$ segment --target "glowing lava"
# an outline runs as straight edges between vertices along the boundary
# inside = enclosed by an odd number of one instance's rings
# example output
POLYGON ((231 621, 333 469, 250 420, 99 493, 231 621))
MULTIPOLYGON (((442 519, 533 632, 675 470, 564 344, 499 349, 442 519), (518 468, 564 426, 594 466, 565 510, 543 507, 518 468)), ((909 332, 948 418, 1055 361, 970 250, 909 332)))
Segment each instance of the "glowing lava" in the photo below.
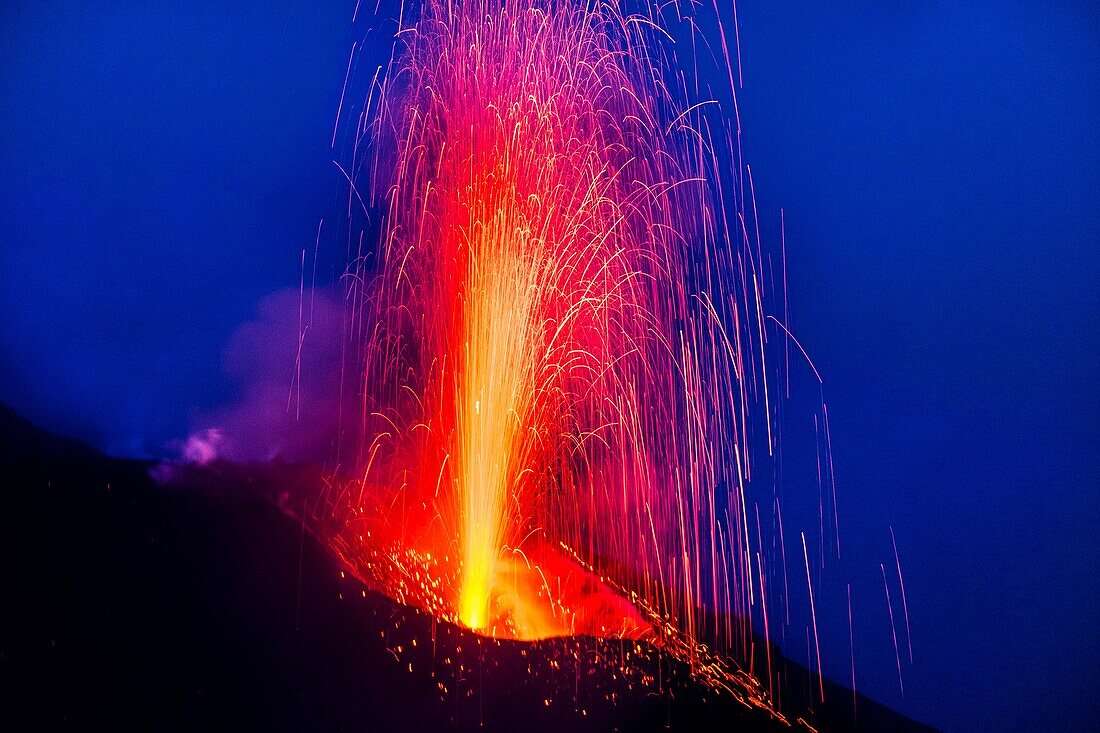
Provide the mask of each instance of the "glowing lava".
POLYGON ((535 639, 568 634, 646 638, 660 627, 728 649, 748 641, 753 593, 763 594, 763 558, 752 549, 744 488, 756 452, 772 450, 764 355, 763 256, 750 244, 742 213, 745 192, 739 174, 723 184, 723 169, 740 169, 730 120, 694 100, 700 92, 686 72, 700 63, 678 64, 663 13, 694 34, 699 30, 675 5, 628 14, 621 6, 568 0, 427 0, 415 25, 400 28, 391 67, 376 79, 356 128, 350 191, 368 216, 383 212, 379 249, 357 259, 351 273, 349 339, 361 411, 340 460, 359 474, 354 481, 333 480, 309 524, 359 577, 396 598, 491 636, 535 639), (734 620, 703 630, 697 611, 704 604, 734 620))

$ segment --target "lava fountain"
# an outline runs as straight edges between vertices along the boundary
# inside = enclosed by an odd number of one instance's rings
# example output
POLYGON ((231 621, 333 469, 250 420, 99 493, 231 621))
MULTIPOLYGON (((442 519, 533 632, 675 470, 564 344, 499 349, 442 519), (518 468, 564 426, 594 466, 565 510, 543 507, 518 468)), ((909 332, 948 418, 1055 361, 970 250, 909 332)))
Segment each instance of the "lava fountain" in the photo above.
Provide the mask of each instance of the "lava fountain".
MULTIPOLYGON (((349 249, 358 255, 348 273, 348 388, 359 405, 353 425, 345 426, 340 465, 306 522, 359 578, 396 598, 489 636, 534 639, 571 634, 702 641, 727 651, 750 644, 751 606, 763 602, 765 569, 758 506, 755 524, 744 492, 757 458, 772 452, 764 283, 771 268, 746 227, 744 182, 733 124, 721 100, 700 98, 699 67, 709 64, 733 85, 727 52, 697 58, 691 49, 707 40, 687 7, 587 3, 580 0, 425 0, 413 25, 400 25, 393 60, 373 81, 351 137, 349 208, 380 224, 376 248, 350 218, 349 249)), ((718 31, 711 48, 727 48, 717 9, 718 31)))

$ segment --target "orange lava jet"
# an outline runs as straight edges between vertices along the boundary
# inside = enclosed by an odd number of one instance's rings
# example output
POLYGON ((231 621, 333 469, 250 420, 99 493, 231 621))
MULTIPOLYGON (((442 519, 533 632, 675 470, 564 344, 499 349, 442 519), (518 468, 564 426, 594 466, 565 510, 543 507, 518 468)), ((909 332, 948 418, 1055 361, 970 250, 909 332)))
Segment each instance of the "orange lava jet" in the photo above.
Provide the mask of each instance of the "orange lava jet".
POLYGON ((668 629, 726 651, 750 643, 751 608, 764 585, 759 520, 751 534, 744 486, 753 471, 752 435, 771 453, 771 420, 765 364, 764 259, 744 227, 742 179, 721 173, 740 166, 730 120, 696 99, 700 90, 677 57, 672 33, 697 30, 685 9, 668 6, 627 13, 623 6, 567 0, 426 0, 414 25, 400 27, 390 69, 376 76, 355 129, 348 204, 382 220, 378 249, 356 259, 349 273, 349 357, 361 410, 342 447, 340 479, 334 477, 308 523, 358 577, 395 598, 490 636, 530 640, 571 634, 665 639, 668 629), (704 605, 732 620, 703 629, 698 609, 704 605), (679 32, 665 22, 677 10, 679 32))

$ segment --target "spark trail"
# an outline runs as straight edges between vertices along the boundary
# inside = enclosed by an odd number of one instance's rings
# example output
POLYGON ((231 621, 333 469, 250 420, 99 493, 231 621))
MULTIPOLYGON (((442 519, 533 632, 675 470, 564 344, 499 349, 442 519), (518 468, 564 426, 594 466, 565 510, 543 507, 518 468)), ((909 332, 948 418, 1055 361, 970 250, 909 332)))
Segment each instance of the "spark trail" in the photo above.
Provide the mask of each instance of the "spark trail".
POLYGON ((357 258, 349 274, 349 355, 360 412, 340 455, 356 478, 332 480, 308 524, 359 578, 396 598, 489 636, 534 639, 574 634, 656 639, 699 667, 715 670, 712 653, 750 655, 753 613, 767 615, 765 571, 778 551, 766 548, 758 506, 746 496, 759 460, 771 460, 775 445, 767 323, 785 326, 767 313, 769 272, 754 217, 750 236, 736 125, 727 108, 734 103, 732 67, 722 26, 712 39, 700 30, 690 7, 560 0, 426 0, 413 25, 400 26, 390 67, 375 77, 353 135, 349 206, 382 218, 378 249, 357 258), (729 88, 705 97, 700 66, 728 79, 729 88))

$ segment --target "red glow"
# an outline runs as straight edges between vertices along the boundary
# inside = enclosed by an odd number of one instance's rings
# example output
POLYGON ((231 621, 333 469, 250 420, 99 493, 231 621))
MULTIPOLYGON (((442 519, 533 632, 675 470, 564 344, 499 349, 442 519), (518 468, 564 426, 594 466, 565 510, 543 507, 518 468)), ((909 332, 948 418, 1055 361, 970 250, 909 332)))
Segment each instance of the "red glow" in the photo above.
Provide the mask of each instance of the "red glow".
POLYGON ((740 168, 733 122, 690 86, 685 69, 660 14, 625 16, 617 5, 515 0, 451 3, 427 0, 415 25, 402 28, 391 68, 376 77, 357 127, 349 204, 385 211, 380 248, 351 269, 349 330, 361 408, 347 465, 356 466, 356 480, 334 480, 308 522, 358 578, 397 599, 490 636, 530 640, 573 634, 658 640, 726 685, 707 649, 745 651, 750 645, 752 609, 762 603, 768 567, 758 513, 744 498, 757 456, 774 450, 762 286, 771 270, 744 222, 746 187, 740 168), (704 628, 698 610, 704 606, 726 619, 704 628))

